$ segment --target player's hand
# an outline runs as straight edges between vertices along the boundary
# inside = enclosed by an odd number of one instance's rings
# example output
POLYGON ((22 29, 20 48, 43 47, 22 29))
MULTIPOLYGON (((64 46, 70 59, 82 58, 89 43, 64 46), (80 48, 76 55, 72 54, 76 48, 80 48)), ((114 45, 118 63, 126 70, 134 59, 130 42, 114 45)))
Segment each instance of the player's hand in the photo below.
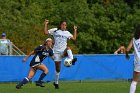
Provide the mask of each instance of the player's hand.
POLYGON ((27 59, 25 57, 22 61, 22 62, 26 62, 27 59))
POLYGON ((77 30, 77 26, 74 25, 74 30, 77 30))
POLYGON ((49 20, 45 19, 45 24, 46 26, 49 22, 49 20))

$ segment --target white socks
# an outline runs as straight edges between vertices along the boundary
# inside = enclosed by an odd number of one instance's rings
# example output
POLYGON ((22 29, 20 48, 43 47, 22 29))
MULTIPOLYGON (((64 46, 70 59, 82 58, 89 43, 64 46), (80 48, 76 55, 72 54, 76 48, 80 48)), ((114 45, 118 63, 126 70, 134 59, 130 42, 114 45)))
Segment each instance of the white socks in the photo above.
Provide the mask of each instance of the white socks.
POLYGON ((59 76, 60 72, 55 72, 55 84, 58 84, 59 76))
MULTIPOLYGON (((55 84, 58 84, 59 76, 60 72, 57 72, 56 70, 55 75, 55 84)), ((73 55, 71 50, 69 49, 67 50, 68 58, 71 58, 69 59, 73 60, 73 55)))
POLYGON ((130 88, 130 92, 128 93, 135 93, 136 89, 137 82, 136 81, 132 81, 130 88))
POLYGON ((71 50, 69 48, 67 51, 68 56, 72 61, 73 59, 73 55, 71 50))

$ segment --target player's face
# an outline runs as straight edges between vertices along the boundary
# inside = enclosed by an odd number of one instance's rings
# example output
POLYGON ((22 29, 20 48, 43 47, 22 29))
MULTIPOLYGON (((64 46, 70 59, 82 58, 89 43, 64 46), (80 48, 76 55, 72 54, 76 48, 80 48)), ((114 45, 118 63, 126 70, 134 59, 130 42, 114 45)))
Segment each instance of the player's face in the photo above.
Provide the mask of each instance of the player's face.
POLYGON ((2 39, 6 39, 6 36, 2 36, 2 39))
POLYGON ((67 25, 66 22, 63 22, 61 25, 61 30, 66 30, 67 25))
POLYGON ((52 40, 48 40, 46 43, 47 46, 50 47, 52 46, 52 40))

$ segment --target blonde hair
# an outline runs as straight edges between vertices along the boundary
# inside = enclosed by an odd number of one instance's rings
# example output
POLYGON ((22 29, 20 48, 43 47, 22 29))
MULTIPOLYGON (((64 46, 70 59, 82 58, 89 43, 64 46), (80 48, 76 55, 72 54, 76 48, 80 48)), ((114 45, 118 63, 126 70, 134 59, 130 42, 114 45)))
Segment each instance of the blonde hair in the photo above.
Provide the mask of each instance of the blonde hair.
POLYGON ((47 37, 46 42, 50 40, 51 41, 53 40, 50 38, 48 38, 47 37))

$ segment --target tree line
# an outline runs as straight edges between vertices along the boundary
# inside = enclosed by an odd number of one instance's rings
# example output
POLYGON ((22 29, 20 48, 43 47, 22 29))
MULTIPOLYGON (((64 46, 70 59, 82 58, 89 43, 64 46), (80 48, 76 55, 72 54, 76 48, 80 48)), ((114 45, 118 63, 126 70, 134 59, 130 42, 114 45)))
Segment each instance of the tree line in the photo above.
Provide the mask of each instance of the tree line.
POLYGON ((0 32, 3 33, 3 32, 7 34, 7 38, 9 38, 16 46, 20 48, 23 52, 28 53, 32 50, 38 45, 43 43, 46 38, 49 37, 43 34, 44 28, 44 20, 46 19, 50 20, 49 27, 50 28, 57 27, 57 26, 61 20, 66 20, 68 25, 67 29, 72 33, 73 33, 73 25, 77 25, 78 29, 77 34, 77 38, 76 42, 69 41, 69 45, 72 49, 75 54, 77 53, 82 54, 93 54, 97 53, 98 54, 113 53, 118 47, 122 45, 127 46, 130 40, 133 36, 133 33, 135 29, 135 27, 140 21, 140 16, 139 18, 140 12, 140 0, 0 0, 0 32))

